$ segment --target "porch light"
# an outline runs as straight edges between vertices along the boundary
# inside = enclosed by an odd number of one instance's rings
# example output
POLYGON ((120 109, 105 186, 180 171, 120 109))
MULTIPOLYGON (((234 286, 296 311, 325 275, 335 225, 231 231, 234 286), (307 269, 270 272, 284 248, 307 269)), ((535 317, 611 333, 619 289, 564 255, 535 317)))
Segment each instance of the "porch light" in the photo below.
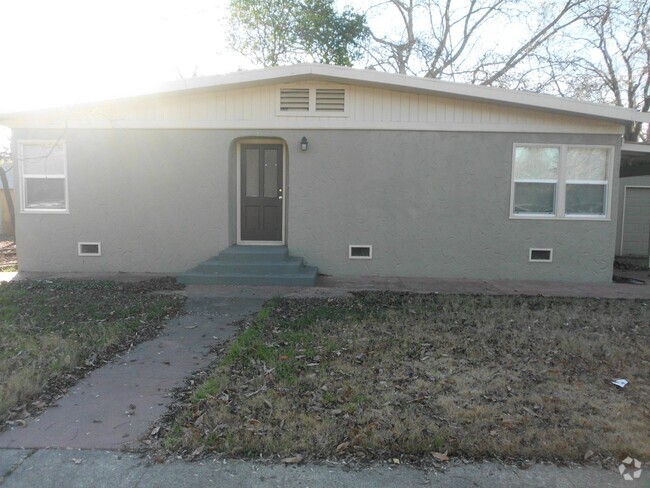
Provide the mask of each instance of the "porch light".
POLYGON ((306 151, 308 148, 308 142, 306 137, 304 136, 303 136, 300 142, 300 147, 302 151, 306 151))

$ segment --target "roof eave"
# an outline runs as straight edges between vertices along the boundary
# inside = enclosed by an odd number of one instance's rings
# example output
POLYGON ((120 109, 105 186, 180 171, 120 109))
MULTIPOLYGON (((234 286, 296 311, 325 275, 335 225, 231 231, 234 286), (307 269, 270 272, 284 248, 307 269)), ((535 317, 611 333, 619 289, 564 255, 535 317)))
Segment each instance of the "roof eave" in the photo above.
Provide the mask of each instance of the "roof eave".
POLYGON ((621 151, 627 153, 650 154, 650 143, 642 143, 624 142, 621 147, 621 151))
MULTIPOLYGON (((321 64, 299 64, 293 65, 238 72, 201 78, 194 78, 162 84, 155 88, 130 97, 126 97, 85 104, 92 105, 98 103, 123 102, 151 96, 160 96, 261 85, 272 83, 287 83, 311 80, 320 80, 348 84, 356 84, 394 89, 487 103, 497 103, 505 105, 603 120, 623 124, 634 122, 650 123, 650 114, 626 108, 556 97, 551 95, 511 90, 487 86, 464 84, 433 79, 321 64)), ((57 110, 65 110, 70 107, 61 107, 43 110, 37 110, 0 114, 0 121, 22 116, 57 110)))

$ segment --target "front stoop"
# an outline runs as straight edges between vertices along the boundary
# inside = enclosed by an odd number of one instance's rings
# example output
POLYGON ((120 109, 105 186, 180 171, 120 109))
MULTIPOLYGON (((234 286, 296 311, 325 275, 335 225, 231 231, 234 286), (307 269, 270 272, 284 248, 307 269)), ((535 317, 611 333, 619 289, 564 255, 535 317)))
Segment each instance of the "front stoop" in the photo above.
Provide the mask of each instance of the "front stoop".
POLYGON ((306 286, 315 286, 318 270, 317 266, 303 266, 303 258, 290 256, 286 246, 248 246, 234 245, 221 252, 218 256, 211 258, 192 269, 177 276, 177 282, 185 284, 253 285, 306 286))

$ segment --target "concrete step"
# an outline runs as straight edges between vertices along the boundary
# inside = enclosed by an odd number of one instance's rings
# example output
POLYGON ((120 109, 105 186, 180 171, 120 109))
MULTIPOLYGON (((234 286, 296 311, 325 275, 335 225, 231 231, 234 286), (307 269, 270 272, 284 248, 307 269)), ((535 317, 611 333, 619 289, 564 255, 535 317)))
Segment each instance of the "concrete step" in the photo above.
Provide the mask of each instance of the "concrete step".
POLYGON ((304 267, 302 258, 290 256, 286 246, 231 246, 223 251, 218 255, 203 262, 194 268, 177 276, 177 281, 184 284, 258 285, 311 286, 315 285, 318 272, 316 267, 304 267))
POLYGON ((318 270, 316 267, 302 267, 299 272, 295 273, 278 274, 276 273, 270 274, 244 273, 234 272, 217 274, 194 271, 190 271, 178 276, 177 281, 184 284, 204 284, 227 285, 264 285, 287 286, 315 286, 318 270))
POLYGON ((239 273, 258 274, 264 275, 271 274, 288 274, 297 273, 303 265, 303 259, 299 257, 287 256, 287 260, 281 261, 261 262, 257 261, 249 262, 237 262, 223 261, 218 257, 212 258, 200 264, 195 268, 190 271, 205 273, 224 274, 241 272, 239 273))
POLYGON ((220 261, 225 262, 242 263, 261 262, 282 261, 287 259, 289 255, 288 250, 286 246, 247 246, 233 245, 220 253, 218 257, 220 261))

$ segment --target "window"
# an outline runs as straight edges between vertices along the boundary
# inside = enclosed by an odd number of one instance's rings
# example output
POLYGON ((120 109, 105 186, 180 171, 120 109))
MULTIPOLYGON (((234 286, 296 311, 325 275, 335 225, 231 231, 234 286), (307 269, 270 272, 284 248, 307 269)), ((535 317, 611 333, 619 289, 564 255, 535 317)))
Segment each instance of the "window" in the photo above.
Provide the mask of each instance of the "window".
POLYGON ((64 141, 18 141, 18 155, 21 179, 21 208, 23 212, 48 213, 67 213, 66 151, 64 141))
POLYGON ((560 150, 558 147, 515 147, 514 183, 514 213, 555 214, 556 208, 556 199, 560 150))
POLYGON ((346 108, 346 88, 332 87, 324 87, 312 88, 291 86, 293 87, 282 87, 279 91, 279 108, 278 113, 281 115, 307 115, 330 116, 343 116, 347 115, 346 108))
POLYGON ((609 214, 609 192, 612 178, 613 160, 613 148, 598 146, 542 145, 515 145, 513 159, 513 174, 511 194, 511 217, 532 218, 606 218, 609 214))
POLYGON ((570 147, 567 152, 566 179, 566 195, 565 214, 570 215, 605 215, 608 181, 608 150, 602 148, 570 147))

